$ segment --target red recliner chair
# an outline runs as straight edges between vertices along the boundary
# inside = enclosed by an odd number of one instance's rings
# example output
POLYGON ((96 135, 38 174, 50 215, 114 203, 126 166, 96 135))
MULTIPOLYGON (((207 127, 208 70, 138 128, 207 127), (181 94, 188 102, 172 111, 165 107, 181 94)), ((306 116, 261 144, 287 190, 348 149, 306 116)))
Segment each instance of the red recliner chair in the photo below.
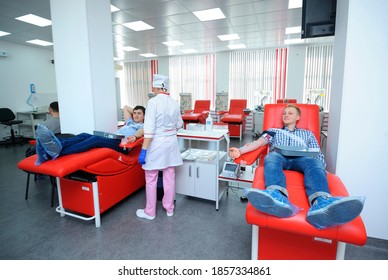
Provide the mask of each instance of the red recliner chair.
POLYGON ((231 98, 230 103, 229 111, 221 118, 221 122, 227 123, 230 137, 237 137, 241 140, 244 133, 245 133, 246 121, 246 115, 244 112, 245 107, 246 109, 247 104, 247 100, 245 99, 232 99, 231 98))
MULTIPOLYGON (((246 211, 246 217, 247 223, 252 225, 252 259, 316 259, 320 260, 327 259, 343 259, 345 254, 345 247, 346 243, 362 246, 366 243, 367 238, 365 226, 360 216, 346 224, 322 230, 318 230, 306 221, 306 215, 310 206, 304 189, 304 175, 298 172, 285 170, 290 202, 302 208, 301 212, 291 218, 280 218, 257 211, 249 202, 246 211)), ((296 104, 301 110, 301 117, 297 124, 299 128, 311 130, 319 142, 320 137, 319 120, 319 106, 312 104, 296 104)), ((252 188, 265 189, 264 180, 264 169, 263 164, 265 155, 268 150, 266 146, 246 154, 235 160, 238 164, 243 159, 249 163, 260 156, 259 166, 256 170, 252 188)), ((263 130, 283 127, 282 118, 283 109, 288 104, 265 104, 263 130)), ((350 196, 338 176, 327 172, 329 188, 333 196, 350 196)))
POLYGON ((182 118, 184 122, 184 127, 186 130, 186 125, 189 123, 200 123, 205 124, 207 118, 210 110, 210 100, 195 100, 194 110, 186 111, 182 116, 182 118))
POLYGON ((59 213, 61 217, 68 216, 87 221, 94 220, 96 228, 101 227, 101 215, 106 211, 145 185, 145 178, 144 171, 138 161, 138 157, 140 153, 144 138, 140 138, 132 144, 127 144, 123 147, 132 149, 128 154, 124 154, 109 148, 95 148, 85 152, 62 156, 54 160, 47 161, 38 166, 35 165, 37 154, 23 159, 18 163, 17 167, 22 170, 28 173, 49 175, 54 178, 58 193, 59 206, 55 210, 59 213))
POLYGON ((297 99, 278 99, 276 103, 297 103, 297 99))

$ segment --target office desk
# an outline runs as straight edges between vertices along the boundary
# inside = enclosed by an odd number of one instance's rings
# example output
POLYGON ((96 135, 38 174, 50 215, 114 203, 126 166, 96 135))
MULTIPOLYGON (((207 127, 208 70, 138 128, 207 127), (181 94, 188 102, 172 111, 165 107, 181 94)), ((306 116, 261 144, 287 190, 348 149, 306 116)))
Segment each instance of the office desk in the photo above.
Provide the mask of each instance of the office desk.
POLYGON ((211 200, 216 202, 216 210, 219 210, 219 201, 223 194, 226 187, 220 185, 218 179, 218 175, 227 156, 227 151, 229 148, 229 139, 227 130, 199 131, 186 130, 180 129, 177 134, 179 141, 188 141, 188 147, 183 148, 184 151, 181 153, 183 160, 183 165, 176 167, 176 193, 205 199, 211 200), (216 146, 215 150, 203 149, 193 149, 191 142, 193 141, 214 142, 216 146), (226 141, 226 151, 220 150, 220 145, 222 141, 226 141))
POLYGON ((45 111, 27 111, 25 112, 17 112, 17 119, 23 121, 23 123, 19 124, 19 134, 26 138, 31 138, 35 139, 36 138, 35 131, 35 126, 40 123, 41 123, 45 120, 46 120, 49 114, 45 111))

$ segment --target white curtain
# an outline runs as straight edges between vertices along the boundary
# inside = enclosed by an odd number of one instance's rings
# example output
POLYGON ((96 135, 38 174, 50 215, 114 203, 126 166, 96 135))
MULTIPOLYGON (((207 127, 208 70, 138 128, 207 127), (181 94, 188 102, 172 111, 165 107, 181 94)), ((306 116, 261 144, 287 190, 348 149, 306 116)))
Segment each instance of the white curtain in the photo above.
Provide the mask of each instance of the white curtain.
POLYGON ((305 102, 315 103, 316 98, 314 96, 310 96, 311 91, 319 89, 324 89, 324 96, 321 96, 317 102, 318 105, 323 106, 324 110, 328 112, 329 110, 331 88, 332 78, 333 54, 333 45, 328 45, 308 46, 306 52, 305 78, 304 85, 304 98, 305 102))
POLYGON ((272 94, 272 98, 273 103, 277 99, 284 98, 285 92, 286 63, 287 61, 287 49, 264 49, 255 51, 233 52, 230 55, 229 93, 229 99, 247 99, 247 107, 252 108, 259 104, 257 92, 261 90, 270 91, 272 94))
POLYGON ((214 109, 215 91, 215 55, 211 54, 211 55, 186 56, 178 57, 173 57, 169 59, 170 90, 170 94, 172 98, 180 102, 180 98, 179 93, 192 93, 192 104, 194 104, 196 100, 211 100, 211 108, 214 109))
POLYGON ((146 106, 148 101, 148 93, 152 91, 152 78, 151 61, 141 61, 137 62, 128 62, 124 63, 124 91, 122 94, 122 99, 125 105, 133 107, 137 105, 141 105, 146 106))

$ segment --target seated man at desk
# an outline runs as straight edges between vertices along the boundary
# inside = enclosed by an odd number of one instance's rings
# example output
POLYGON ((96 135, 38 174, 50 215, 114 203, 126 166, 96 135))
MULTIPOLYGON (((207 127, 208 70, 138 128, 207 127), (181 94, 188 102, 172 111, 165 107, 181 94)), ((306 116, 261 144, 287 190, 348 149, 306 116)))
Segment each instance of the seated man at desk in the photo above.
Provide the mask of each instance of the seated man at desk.
POLYGON ((55 101, 55 102, 50 103, 49 108, 49 113, 51 116, 51 118, 48 118, 40 124, 51 130, 54 134, 57 134, 61 133, 60 123, 59 106, 58 102, 55 101))
MULTIPOLYGON (((38 156, 36 163, 37 166, 50 159, 55 159, 60 156, 83 152, 95 148, 110 148, 123 153, 127 153, 127 150, 120 147, 121 139, 116 139, 93 135, 86 133, 79 134, 73 137, 62 139, 57 137, 49 130, 45 127, 39 125, 36 134, 36 148, 38 156)), ((137 106, 133 108, 126 105, 123 110, 124 112, 125 125, 114 133, 118 135, 124 135, 126 143, 133 143, 137 139, 143 136, 144 117, 145 113, 145 107, 141 106, 137 106)))
POLYGON ((326 165, 324 157, 321 152, 313 156, 295 156, 283 155, 281 150, 275 149, 275 146, 300 146, 319 149, 319 145, 314 135, 311 131, 297 128, 296 124, 300 117, 301 112, 297 106, 291 104, 286 106, 283 112, 282 120, 284 125, 283 129, 270 129, 264 132, 258 140, 246 145, 240 149, 233 147, 229 149, 229 157, 234 158, 240 157, 243 154, 268 144, 270 148, 268 154, 264 160, 264 172, 265 190, 253 189, 245 189, 246 196, 250 202, 257 210, 267 214, 283 218, 291 217, 300 211, 299 207, 290 203, 286 186, 286 179, 283 170, 292 170, 304 173, 305 190, 311 206, 308 211, 306 219, 311 224, 318 229, 322 229, 339 225, 349 222, 356 218, 361 212, 363 208, 365 197, 332 197, 329 190, 325 167, 326 165))

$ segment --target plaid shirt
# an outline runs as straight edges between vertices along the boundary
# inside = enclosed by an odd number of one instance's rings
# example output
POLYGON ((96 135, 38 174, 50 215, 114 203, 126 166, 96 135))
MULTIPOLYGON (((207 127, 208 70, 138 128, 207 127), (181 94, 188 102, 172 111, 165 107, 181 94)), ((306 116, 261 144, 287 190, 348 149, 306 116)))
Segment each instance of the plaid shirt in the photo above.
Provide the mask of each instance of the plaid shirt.
MULTIPOLYGON (((317 140, 312 132, 308 130, 295 128, 295 130, 291 131, 286 127, 282 129, 271 129, 264 131, 261 137, 267 140, 270 146, 270 152, 274 151, 274 145, 285 146, 302 146, 312 148, 320 148, 317 140), (287 134, 295 135, 293 137, 287 134), (285 133, 281 132, 284 131, 285 133)), ((326 166, 324 155, 320 152, 315 158, 317 158, 323 162, 324 166, 326 166)))

